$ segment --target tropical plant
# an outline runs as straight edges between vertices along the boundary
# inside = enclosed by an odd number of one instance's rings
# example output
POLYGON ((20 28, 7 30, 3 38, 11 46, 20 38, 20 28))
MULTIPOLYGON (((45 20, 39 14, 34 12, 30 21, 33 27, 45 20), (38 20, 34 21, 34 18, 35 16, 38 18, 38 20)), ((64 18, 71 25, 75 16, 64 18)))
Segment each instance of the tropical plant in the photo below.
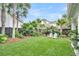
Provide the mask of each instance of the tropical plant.
POLYGON ((13 27, 12 34, 12 38, 15 38, 15 26, 16 14, 16 3, 13 3, 12 7, 13 5, 13 27))
POLYGON ((6 35, 0 34, 0 43, 3 43, 7 41, 8 39, 8 37, 6 35))
POLYGON ((17 4, 17 6, 16 11, 17 9, 16 13, 17 17, 17 32, 18 30, 18 21, 19 19, 20 21, 21 17, 26 17, 28 12, 28 8, 29 10, 30 8, 31 7, 29 3, 24 4, 21 3, 17 4))
POLYGON ((39 26, 41 21, 39 20, 41 19, 37 19, 33 21, 28 23, 24 23, 22 26, 22 30, 23 34, 26 34, 24 35, 29 34, 33 36, 38 35, 39 35, 38 31, 39 33, 38 28, 39 26), (35 35, 35 33, 36 33, 36 34, 35 35))
POLYGON ((64 19, 58 19, 57 24, 58 25, 60 26, 60 32, 62 35, 62 30, 64 25, 66 24, 66 20, 64 19))
POLYGON ((22 17, 26 17, 27 15, 28 9, 30 8, 30 4, 26 3, 27 4, 20 3, 16 4, 18 3, 10 4, 12 3, 8 4, 7 8, 8 6, 8 12, 12 17, 13 15, 13 29, 12 33, 13 31, 12 37, 15 38, 15 19, 17 19, 17 32, 18 30, 18 19, 19 21, 22 17))
POLYGON ((36 21, 32 21, 31 24, 32 25, 34 30, 37 28, 38 23, 36 21))
POLYGON ((23 38, 23 37, 22 33, 20 33, 16 31, 15 36, 15 37, 19 38, 23 38))
POLYGON ((33 29, 33 25, 32 27, 31 23, 24 23, 22 26, 22 31, 21 31, 23 35, 29 34, 32 29, 33 29))

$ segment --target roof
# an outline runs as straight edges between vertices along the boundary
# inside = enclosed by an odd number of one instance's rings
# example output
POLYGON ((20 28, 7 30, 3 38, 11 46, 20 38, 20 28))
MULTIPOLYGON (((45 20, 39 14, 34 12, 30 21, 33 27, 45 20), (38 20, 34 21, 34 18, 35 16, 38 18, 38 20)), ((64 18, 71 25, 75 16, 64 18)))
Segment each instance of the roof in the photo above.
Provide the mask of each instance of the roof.
POLYGON ((51 21, 44 19, 42 19, 42 21, 46 21, 50 23, 56 23, 56 21, 51 21))
POLYGON ((68 11, 67 9, 68 13, 68 17, 72 17, 75 18, 73 17, 79 14, 79 4, 77 3, 69 3, 68 5, 67 3, 68 11))

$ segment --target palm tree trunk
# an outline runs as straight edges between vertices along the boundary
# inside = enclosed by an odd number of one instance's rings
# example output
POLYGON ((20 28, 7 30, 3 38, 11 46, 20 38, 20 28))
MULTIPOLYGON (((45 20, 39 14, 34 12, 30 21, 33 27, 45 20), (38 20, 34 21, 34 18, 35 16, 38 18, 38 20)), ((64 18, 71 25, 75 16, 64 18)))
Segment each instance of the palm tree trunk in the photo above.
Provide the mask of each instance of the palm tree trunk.
POLYGON ((13 3, 13 27, 12 34, 12 38, 15 38, 15 26, 16 14, 16 3, 13 3))
POLYGON ((5 32, 5 26, 6 14, 6 9, 5 8, 6 4, 4 2, 2 5, 1 15, 1 19, 2 27, 2 33, 4 36, 5 32))
POLYGON ((62 36, 62 25, 60 28, 60 33, 62 36))
POLYGON ((17 11, 17 26, 16 30, 18 33, 18 24, 19 16, 17 11))

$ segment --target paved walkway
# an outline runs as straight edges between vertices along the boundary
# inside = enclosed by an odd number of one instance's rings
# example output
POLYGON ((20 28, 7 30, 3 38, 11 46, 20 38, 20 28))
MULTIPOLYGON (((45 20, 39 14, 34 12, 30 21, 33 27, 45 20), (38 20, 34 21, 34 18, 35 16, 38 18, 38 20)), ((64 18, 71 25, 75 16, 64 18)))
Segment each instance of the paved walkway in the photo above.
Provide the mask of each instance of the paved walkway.
MULTIPOLYGON (((79 56, 79 49, 74 49, 75 55, 78 56, 79 56)), ((73 44, 71 42, 71 46, 74 48, 73 44)), ((78 41, 78 45, 79 47, 79 43, 78 41)))
MULTIPOLYGON (((79 57, 79 49, 74 49, 74 51, 77 57, 78 55, 79 57)), ((79 43, 78 41, 78 45, 79 47, 79 43)))
MULTIPOLYGON (((75 54, 77 56, 79 56, 79 49, 74 49, 75 54)), ((74 47, 71 42, 71 46, 74 48, 74 47)), ((78 45, 79 47, 79 42, 78 45)))
POLYGON ((75 55, 78 56, 79 56, 79 49, 74 49, 75 55))

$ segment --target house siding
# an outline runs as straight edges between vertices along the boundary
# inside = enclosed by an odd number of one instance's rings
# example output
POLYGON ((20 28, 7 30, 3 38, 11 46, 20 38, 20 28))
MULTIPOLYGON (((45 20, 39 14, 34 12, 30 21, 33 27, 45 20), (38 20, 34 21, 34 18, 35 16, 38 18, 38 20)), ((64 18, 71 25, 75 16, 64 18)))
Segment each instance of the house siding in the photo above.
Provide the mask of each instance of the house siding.
MULTIPOLYGON (((12 16, 11 16, 7 13, 6 12, 6 16, 5 29, 5 33, 9 36, 11 37, 13 25, 13 20, 12 16)), ((1 10, 0 12, 0 35, 2 30, 1 19, 1 10)), ((20 29, 22 24, 24 24, 22 22, 18 20, 18 28, 20 29)), ((17 20, 15 20, 15 28, 17 28, 17 20)))

